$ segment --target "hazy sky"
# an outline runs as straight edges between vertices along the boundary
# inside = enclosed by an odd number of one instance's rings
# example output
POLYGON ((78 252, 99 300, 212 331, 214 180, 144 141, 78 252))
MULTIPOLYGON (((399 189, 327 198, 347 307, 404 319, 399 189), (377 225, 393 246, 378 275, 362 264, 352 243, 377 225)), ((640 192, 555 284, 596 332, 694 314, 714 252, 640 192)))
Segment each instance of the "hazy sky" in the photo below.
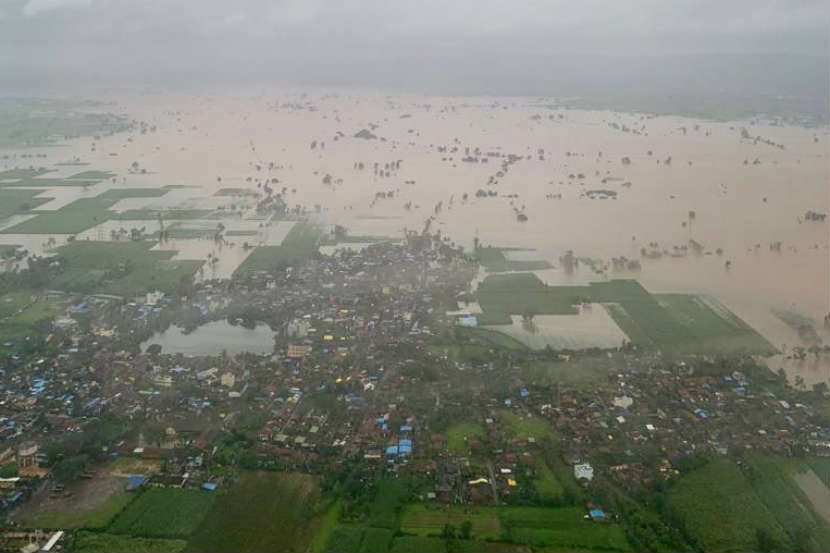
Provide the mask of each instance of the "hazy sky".
POLYGON ((488 80, 498 81, 498 72, 529 82, 547 68, 590 72, 592 60, 598 57, 693 54, 804 54, 828 56, 828 0, 487 0, 0 0, 0 82, 49 86, 83 82, 161 82, 174 79, 251 80, 320 83, 379 84, 387 86, 427 86, 462 71, 486 88, 488 80))

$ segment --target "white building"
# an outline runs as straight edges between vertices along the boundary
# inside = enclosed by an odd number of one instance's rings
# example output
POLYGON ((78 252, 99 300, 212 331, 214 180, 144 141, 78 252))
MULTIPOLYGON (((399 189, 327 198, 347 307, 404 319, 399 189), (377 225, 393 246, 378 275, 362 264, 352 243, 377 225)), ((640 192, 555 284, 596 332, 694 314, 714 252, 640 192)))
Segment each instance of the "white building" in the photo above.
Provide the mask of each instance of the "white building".
POLYGON ((574 475, 577 480, 584 479, 590 482, 593 478, 594 470, 589 463, 583 463, 574 465, 574 475))

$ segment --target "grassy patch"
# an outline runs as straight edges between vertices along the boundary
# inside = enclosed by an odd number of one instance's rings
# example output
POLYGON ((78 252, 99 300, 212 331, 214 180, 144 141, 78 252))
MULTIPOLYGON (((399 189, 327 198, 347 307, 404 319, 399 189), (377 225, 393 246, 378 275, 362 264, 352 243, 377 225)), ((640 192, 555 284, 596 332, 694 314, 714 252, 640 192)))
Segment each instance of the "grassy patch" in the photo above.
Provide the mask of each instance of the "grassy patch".
POLYGON ((393 533, 390 529, 376 528, 366 528, 364 531, 359 551, 359 553, 386 553, 389 549, 393 539, 393 533))
POLYGON ((186 544, 185 540, 171 539, 162 539, 142 538, 96 532, 82 531, 75 535, 71 550, 77 553, 177 553, 183 551, 186 544))
POLYGON ((187 551, 218 552, 305 551, 313 538, 314 514, 311 507, 318 493, 313 477, 303 474, 246 472, 241 475, 240 479, 219 494, 213 507, 187 545, 187 551))
POLYGON ((559 481, 553 472, 543 460, 538 460, 536 466, 536 476, 533 481, 533 485, 541 502, 549 504, 559 503, 562 499, 564 489, 559 481))
POLYGON ((0 220, 4 219, 13 215, 25 213, 50 200, 50 198, 36 198, 34 197, 43 192, 42 190, 18 189, 10 189, 0 188, 0 220))
POLYGON ((265 246, 257 247, 254 251, 237 269, 234 275, 238 276, 259 271, 274 271, 290 266, 299 264, 311 258, 317 253, 322 231, 315 225, 305 222, 297 222, 287 234, 280 246, 265 246))
POLYGON ((410 494, 406 481, 401 479, 383 478, 378 482, 378 490, 370 510, 368 522, 368 526, 397 530, 399 523, 399 515, 410 494))
POLYGON ((513 543, 522 544, 549 551, 631 551, 623 529, 619 525, 608 523, 595 523, 584 519, 584 510, 579 507, 555 508, 523 507, 504 507, 499 510, 504 538, 513 543))
POLYGON ((475 259, 491 273, 511 271, 528 271, 548 269, 552 267, 547 261, 541 260, 518 261, 514 260, 510 260, 505 257, 504 251, 510 251, 510 248, 481 247, 476 250, 474 254, 475 259))
POLYGON ((28 526, 49 529, 59 529, 78 528, 101 529, 106 528, 115 517, 134 499, 134 495, 126 492, 118 492, 109 497, 103 505, 87 510, 71 510, 49 511, 41 513, 34 519, 26 522, 28 526))
POLYGON ((739 551, 759 551, 758 536, 759 531, 767 532, 777 543, 788 544, 788 537, 780 525, 754 492, 750 483, 731 460, 719 458, 711 461, 703 467, 684 476, 672 486, 668 493, 668 501, 672 510, 683 523, 687 533, 698 541, 703 550, 714 552, 739 551))
POLYGON ((2 342, 17 340, 44 330, 56 316, 58 311, 56 304, 52 301, 35 296, 25 292, 14 292, 0 296, 0 336, 2 336, 2 342))
POLYGON ((214 196, 227 197, 253 197, 257 196, 257 192, 255 190, 243 188, 222 188, 215 193, 214 196))
POLYGON ((342 525, 335 528, 329 539, 325 549, 325 553, 358 553, 361 543, 364 530, 362 526, 352 526, 342 525))
POLYGON ((155 197, 159 197, 165 195, 169 190, 165 188, 126 188, 122 189, 111 189, 97 196, 99 198, 112 198, 117 199, 132 198, 155 197))
POLYGON ((54 212, 43 212, 30 219, 3 231, 3 233, 18 234, 76 234, 104 222, 109 219, 112 214, 109 209, 118 199, 97 197, 77 200, 54 212))
POLYGON ((440 536, 445 525, 451 523, 457 530, 466 520, 472 524, 472 535, 481 540, 498 540, 501 535, 501 527, 497 508, 487 507, 457 506, 428 506, 420 504, 411 504, 405 508, 401 524, 401 530, 406 533, 422 536, 440 536))
POLYGON ((0 171, 0 180, 15 179, 23 179, 36 177, 50 172, 50 170, 42 167, 40 168, 19 168, 0 171))
POLYGON ((514 338, 500 332, 492 330, 480 328, 460 327, 456 327, 455 332, 457 337, 463 339, 467 339, 490 347, 525 351, 529 351, 529 348, 514 338))
POLYGON ((562 361, 534 360, 522 364, 520 368, 522 379, 526 383, 536 385, 549 385, 561 383, 573 388, 587 390, 601 386, 607 379, 607 369, 598 366, 592 362, 580 363, 580 360, 562 361))
POLYGON ((215 494, 198 490, 193 490, 162 488, 153 488, 142 492, 115 520, 108 530, 114 533, 146 537, 186 538, 197 528, 211 509, 216 498, 215 494))
POLYGON ((394 539, 392 544, 391 553, 444 553, 447 551, 446 542, 440 538, 413 536, 401 536, 394 539))
POLYGON ((558 436, 554 430, 546 420, 531 416, 524 416, 508 411, 502 411, 500 414, 500 420, 506 431, 511 437, 522 440, 526 440, 530 438, 540 439, 546 437, 556 440, 558 440, 558 436))
POLYGON ((319 553, 323 551, 331 535, 337 526, 338 521, 342 512, 343 502, 341 498, 331 505, 321 519, 319 527, 308 549, 310 553, 319 553))
POLYGON ((457 455, 466 455, 468 451, 468 440, 486 438, 486 432, 484 426, 478 423, 468 422, 463 422, 451 426, 447 431, 447 442, 450 453, 457 455))
POLYGON ((106 171, 92 170, 88 170, 73 175, 67 178, 70 179, 93 180, 101 181, 99 180, 105 180, 116 176, 116 174, 111 172, 106 171))
POLYGON ((826 486, 830 487, 830 459, 826 458, 812 458, 807 460, 807 462, 818 477, 823 481, 826 486))
POLYGON ((143 208, 124 211, 118 214, 114 214, 110 219, 126 220, 124 221, 135 220, 157 220, 160 216, 165 220, 182 220, 208 218, 213 212, 213 210, 197 209, 155 209, 143 208))
POLYGON ((151 251, 152 242, 106 242, 76 241, 58 249, 57 253, 63 263, 63 270, 50 281, 50 288, 88 293, 93 292, 130 296, 154 290, 172 293, 185 281, 189 281, 202 263, 201 261, 170 261, 176 252, 164 251, 151 251))

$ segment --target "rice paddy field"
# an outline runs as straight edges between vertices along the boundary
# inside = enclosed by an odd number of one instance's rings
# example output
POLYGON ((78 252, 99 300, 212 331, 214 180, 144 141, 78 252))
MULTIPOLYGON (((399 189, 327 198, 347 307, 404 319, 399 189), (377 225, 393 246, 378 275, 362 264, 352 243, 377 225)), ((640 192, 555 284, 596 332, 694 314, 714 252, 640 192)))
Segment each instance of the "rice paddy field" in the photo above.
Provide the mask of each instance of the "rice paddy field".
MULTIPOLYGON (((476 295, 487 323, 500 322, 514 325, 505 332, 517 339, 523 339, 524 333, 534 335, 532 331, 525 330, 513 317, 520 316, 526 318, 540 316, 542 329, 545 322, 543 316, 556 316, 557 324, 550 341, 536 340, 536 346, 547 345, 563 346, 568 344, 568 333, 572 332, 571 345, 578 345, 580 335, 588 334, 609 336, 610 343, 625 336, 632 344, 676 352, 710 354, 731 354, 742 353, 770 355, 777 351, 767 340, 713 297, 682 294, 650 294, 637 280, 615 280, 591 283, 584 286, 548 286, 531 272, 488 276, 479 286, 476 295), (575 324, 571 332, 568 328, 568 316, 577 324, 586 310, 578 304, 597 305, 590 310, 605 308, 611 320, 605 320, 602 327, 607 328, 612 319, 618 329, 616 333, 598 330, 592 333, 585 325, 575 324)), ((598 340, 594 345, 602 346, 598 340)))

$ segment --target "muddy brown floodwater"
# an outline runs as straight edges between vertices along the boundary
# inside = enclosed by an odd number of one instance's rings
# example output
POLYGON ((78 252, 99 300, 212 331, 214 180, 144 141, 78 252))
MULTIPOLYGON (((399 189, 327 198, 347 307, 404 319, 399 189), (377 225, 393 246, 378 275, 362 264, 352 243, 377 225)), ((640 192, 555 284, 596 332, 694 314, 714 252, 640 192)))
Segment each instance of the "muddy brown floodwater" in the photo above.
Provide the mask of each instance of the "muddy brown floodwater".
MULTIPOLYGON (((227 186, 257 190, 256 180, 279 179, 272 187, 279 192, 285 186, 287 204, 319 208, 318 220, 346 225, 355 235, 400 235, 404 229, 422 229, 427 218, 434 217, 431 227, 471 250, 475 236, 484 244, 531 248, 554 265, 546 281, 564 282, 635 276, 652 292, 683 292, 712 294, 784 351, 801 344, 798 334, 772 313, 783 308, 813 320, 824 344, 829 336, 822 320, 830 312, 828 222, 805 222, 806 211, 826 212, 830 202, 827 128, 801 128, 764 121, 721 122, 625 113, 555 109, 551 101, 525 98, 446 98, 347 91, 309 91, 248 89, 193 95, 162 92, 112 95, 118 110, 156 127, 157 131, 73 140, 58 148, 40 148, 52 163, 78 156, 93 168, 118 173, 118 183, 97 185, 97 189, 181 185, 190 187, 146 202, 210 208, 218 202, 212 194, 227 186), (557 269, 564 251, 591 258, 640 258, 642 248, 669 252, 658 259, 643 259, 641 271, 595 274, 586 268, 571 276, 557 269), (138 162, 147 174, 129 174, 131 163, 138 162), (475 197, 479 189, 496 191, 496 197, 475 197), (700 255, 691 252, 690 239, 703 246, 700 255), (364 128, 378 138, 354 138, 364 128), (514 154, 506 170, 500 164, 514 154)), ((828 366, 787 368, 810 384, 828 379, 828 366)), ((57 207, 81 190, 63 190, 57 207)))

